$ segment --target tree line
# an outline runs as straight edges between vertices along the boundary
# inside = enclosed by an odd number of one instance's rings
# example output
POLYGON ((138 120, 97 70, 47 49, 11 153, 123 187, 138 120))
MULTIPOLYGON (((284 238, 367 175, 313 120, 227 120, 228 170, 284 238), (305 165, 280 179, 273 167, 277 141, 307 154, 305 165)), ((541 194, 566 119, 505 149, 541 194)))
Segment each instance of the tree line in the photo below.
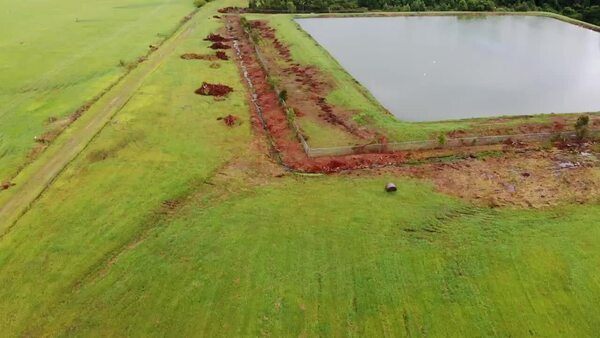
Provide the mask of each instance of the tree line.
POLYGON ((557 13, 580 20, 600 25, 600 0, 249 0, 250 9, 272 11, 299 12, 330 12, 345 11, 349 12, 373 10, 396 11, 518 11, 543 11, 557 13))

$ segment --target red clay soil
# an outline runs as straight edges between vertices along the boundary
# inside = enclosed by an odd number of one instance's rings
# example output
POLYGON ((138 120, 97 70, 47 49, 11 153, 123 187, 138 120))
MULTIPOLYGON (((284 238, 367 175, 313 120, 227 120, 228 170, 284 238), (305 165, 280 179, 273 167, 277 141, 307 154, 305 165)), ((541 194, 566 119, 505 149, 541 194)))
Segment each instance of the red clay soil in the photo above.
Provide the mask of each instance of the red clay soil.
POLYGON ((230 41, 230 39, 224 37, 219 34, 214 34, 210 33, 204 40, 206 41, 217 42, 223 42, 230 41))
POLYGON ((252 123, 257 130, 270 134, 273 140, 275 149, 281 156, 284 165, 297 171, 317 173, 321 172, 328 173, 361 168, 369 168, 396 164, 404 161, 407 157, 408 153, 366 154, 330 157, 309 158, 289 126, 285 113, 279 104, 278 96, 272 89, 267 80, 267 75, 258 63, 256 55, 252 46, 244 34, 239 21, 239 17, 227 17, 233 32, 238 39, 241 53, 241 58, 247 68, 248 76, 253 84, 258 104, 261 109, 266 126, 262 126, 256 108, 253 112, 252 123))
MULTIPOLYGON (((281 80, 281 86, 287 89, 292 94, 288 97, 287 104, 297 112, 301 112, 301 116, 305 114, 317 117, 323 121, 339 128, 346 132, 366 141, 369 143, 384 137, 376 131, 359 126, 351 119, 352 113, 328 103, 326 98, 335 86, 324 81, 324 76, 318 68, 312 65, 304 66, 293 62, 289 49, 276 38, 275 30, 264 21, 251 21, 251 26, 260 34, 263 42, 260 47, 267 50, 271 45, 276 55, 276 60, 269 60, 271 75, 281 80), (299 96, 292 93, 303 93, 299 96)), ((272 53, 262 53, 268 59, 272 58, 272 53)))
POLYGON ((207 96, 223 97, 229 95, 233 90, 234 89, 226 85, 216 84, 211 84, 204 82, 200 88, 195 91, 195 93, 200 95, 207 96))
POLYGON ((222 120, 227 126, 231 127, 237 124, 238 120, 239 119, 235 116, 230 114, 231 115, 226 115, 228 116, 218 118, 218 120, 222 120))
POLYGON ((216 56, 218 59, 225 60, 229 60, 229 58, 225 52, 223 51, 218 51, 216 52, 216 56))
POLYGON ((252 27, 260 32, 261 37, 264 39, 271 40, 271 41, 278 52, 281 58, 288 62, 292 62, 291 53, 288 47, 283 44, 282 42, 277 39, 275 34, 275 30, 268 25, 265 21, 258 20, 251 22, 252 27))
POLYGON ((228 45, 221 42, 214 42, 209 48, 217 50, 220 49, 229 49, 232 47, 228 45))

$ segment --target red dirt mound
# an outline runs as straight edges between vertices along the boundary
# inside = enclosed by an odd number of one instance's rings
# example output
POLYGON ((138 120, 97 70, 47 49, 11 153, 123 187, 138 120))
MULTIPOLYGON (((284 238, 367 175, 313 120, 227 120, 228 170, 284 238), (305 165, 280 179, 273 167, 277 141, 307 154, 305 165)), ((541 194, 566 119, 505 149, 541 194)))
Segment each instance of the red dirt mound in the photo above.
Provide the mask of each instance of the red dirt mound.
POLYGON ((217 84, 211 84, 204 82, 200 88, 195 91, 195 93, 200 95, 207 96, 212 96, 221 97, 229 95, 233 90, 234 89, 230 87, 225 85, 217 84))
POLYGON ((228 116, 218 118, 218 120, 223 120, 223 121, 226 125, 231 127, 235 125, 237 123, 238 119, 236 116, 229 114, 231 115, 226 115, 228 116))
POLYGON ((229 49, 232 48, 228 45, 221 42, 215 42, 209 47, 212 49, 229 49))
POLYGON ((206 41, 217 42, 223 42, 231 40, 229 39, 224 37, 219 34, 214 34, 210 33, 204 40, 206 41))
POLYGON ((223 51, 218 51, 216 52, 216 56, 218 59, 225 60, 229 60, 229 58, 225 52, 223 51))

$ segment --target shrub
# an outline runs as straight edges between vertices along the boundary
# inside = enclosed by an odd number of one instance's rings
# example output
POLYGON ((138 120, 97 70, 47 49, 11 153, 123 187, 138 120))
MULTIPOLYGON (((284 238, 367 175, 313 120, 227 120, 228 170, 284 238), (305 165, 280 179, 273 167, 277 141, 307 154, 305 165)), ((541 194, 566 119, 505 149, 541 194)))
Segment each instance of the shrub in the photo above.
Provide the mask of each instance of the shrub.
POLYGON ((438 137, 438 142, 440 146, 443 146, 447 144, 447 136, 443 133, 441 133, 438 137))
POLYGON ((281 103, 282 103, 286 101, 287 101, 288 95, 287 90, 284 89, 280 91, 279 95, 279 99, 281 103))
POLYGON ((581 115, 583 116, 579 116, 575 124, 575 128, 577 137, 580 141, 586 138, 588 134, 589 130, 588 131, 589 120, 589 116, 585 115, 581 115))

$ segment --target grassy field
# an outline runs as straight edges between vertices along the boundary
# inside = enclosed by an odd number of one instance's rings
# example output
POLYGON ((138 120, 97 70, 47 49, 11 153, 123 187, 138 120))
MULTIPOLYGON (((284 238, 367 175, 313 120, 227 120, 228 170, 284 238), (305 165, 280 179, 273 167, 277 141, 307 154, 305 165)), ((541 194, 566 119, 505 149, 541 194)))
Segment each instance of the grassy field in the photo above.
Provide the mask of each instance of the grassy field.
POLYGON ((252 134, 246 95, 235 62, 183 61, 179 54, 209 52, 202 38, 223 25, 212 17, 220 7, 245 4, 237 0, 217 0, 204 7, 191 22, 195 29, 166 61, 146 79, 131 99, 5 235, 0 237, 0 336, 36 336, 318 336, 594 336, 600 329, 596 308, 600 300, 600 280, 596 269, 600 264, 600 205, 566 205, 550 209, 483 208, 434 191, 430 183, 390 174, 372 175, 296 176, 267 161, 260 136, 252 134), (221 101, 192 94, 203 81, 227 84, 235 89, 229 98, 221 101), (241 118, 242 124, 231 128, 216 119, 231 113, 241 118), (399 185, 397 194, 386 194, 381 187, 390 180, 399 185))
POLYGON ((0 71, 2 75, 0 85, 0 182, 11 178, 25 162, 28 154, 35 145, 34 138, 55 127, 50 121, 59 120, 69 115, 117 80, 126 70, 125 65, 132 63, 139 57, 145 55, 150 44, 158 43, 170 34, 182 18, 194 9, 190 0, 167 0, 150 3, 144 0, 110 0, 106 1, 74 0, 53 1, 49 0, 25 1, 0 0, 2 29, 0 36, 0 71))

